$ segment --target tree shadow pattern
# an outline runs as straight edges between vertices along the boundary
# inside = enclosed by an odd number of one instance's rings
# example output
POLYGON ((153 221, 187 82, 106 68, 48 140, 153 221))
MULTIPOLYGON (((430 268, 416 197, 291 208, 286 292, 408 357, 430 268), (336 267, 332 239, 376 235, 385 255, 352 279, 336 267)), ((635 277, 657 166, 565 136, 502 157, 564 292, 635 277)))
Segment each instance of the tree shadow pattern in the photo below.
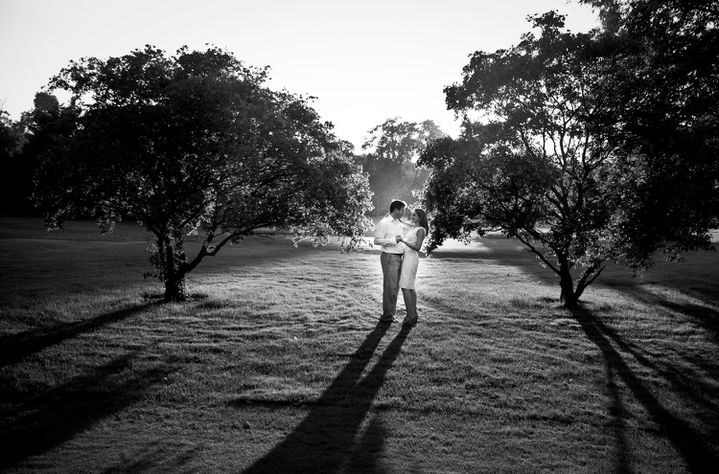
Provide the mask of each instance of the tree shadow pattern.
MULTIPOLYGON (((675 448, 691 472, 715 472, 719 462, 717 436, 719 432, 719 402, 712 384, 706 383, 706 377, 719 378, 719 364, 715 358, 683 356, 684 364, 648 350, 641 343, 625 340, 619 331, 606 323, 597 315, 591 312, 591 288, 579 310, 572 311, 584 334, 599 350, 603 356, 608 394, 608 408, 614 431, 616 466, 617 472, 630 472, 632 464, 627 422, 630 415, 623 402, 618 383, 624 383, 675 448), (642 381, 631 369, 627 356, 667 381, 673 392, 690 406, 694 416, 701 419, 710 429, 697 431, 684 419, 665 408, 653 393, 651 386, 642 381)), ((716 284, 717 278, 709 278, 697 285, 697 275, 673 275, 665 270, 658 278, 659 284, 691 298, 678 302, 633 281, 619 276, 604 276, 594 285, 613 289, 649 306, 665 310, 678 316, 678 321, 692 323, 701 328, 706 336, 719 344, 719 312, 715 309, 719 302, 716 298, 717 293, 707 289, 716 284)), ((531 255, 502 244, 496 247, 499 251, 446 253, 445 259, 461 257, 479 262, 485 261, 518 268, 545 284, 558 290, 558 280, 551 270, 544 269, 531 255)), ((491 249, 493 242, 481 239, 491 249)), ((444 258, 440 252, 435 258, 444 258)))
MULTIPOLYGON (((387 373, 398 356, 402 346, 411 330, 411 326, 404 326, 386 348, 374 366, 364 378, 360 379, 374 352, 388 329, 389 325, 380 323, 375 327, 355 353, 351 360, 314 404, 306 418, 279 444, 244 472, 249 473, 278 472, 335 472, 339 471, 371 473, 385 472, 378 460, 387 434, 379 417, 372 418, 362 437, 356 443, 355 438, 372 405, 373 401, 384 382, 387 373)), ((232 402, 237 406, 245 405, 246 401, 232 402)))
MULTIPOLYGON (((664 308, 668 311, 682 315, 694 323, 699 326, 711 336, 715 343, 719 346, 719 312, 709 304, 710 300, 701 294, 695 294, 687 293, 688 296, 694 296, 700 303, 685 301, 681 302, 673 301, 661 295, 640 287, 637 286, 633 287, 614 287, 620 289, 648 305, 664 308)), ((719 305, 719 301, 715 302, 719 305)))
MULTIPOLYGON (((638 284, 634 281, 623 278, 609 277, 605 275, 595 285, 599 287, 611 288, 651 307, 661 308, 681 316, 685 320, 701 327, 704 332, 719 345, 719 312, 713 306, 719 305, 716 293, 712 299, 704 289, 697 290, 689 284, 688 279, 674 278, 662 278, 662 285, 706 303, 700 304, 685 301, 679 302, 673 301, 638 284)), ((623 339, 617 330, 602 322, 596 317, 597 324, 602 324, 603 333, 615 342, 619 348, 631 355, 641 364, 655 371, 671 384, 673 389, 707 409, 719 414, 719 402, 714 395, 714 390, 691 372, 682 367, 678 367, 666 358, 653 355, 637 344, 623 339)), ((558 289, 558 280, 550 270, 542 268, 532 255, 521 251, 503 252, 475 254, 475 258, 494 261, 501 265, 516 267, 546 284, 558 289)), ((711 374, 719 375, 719 363, 715 360, 702 360, 685 357, 687 361, 711 374)), ((582 304, 583 312, 592 306, 590 294, 586 295, 582 304)), ((552 302, 543 299, 545 303, 552 302)))
POLYGON ((716 472, 716 466, 719 466, 719 456, 688 423, 665 408, 634 373, 618 351, 612 345, 610 339, 619 345, 626 347, 617 334, 606 326, 590 312, 585 309, 577 309, 572 312, 587 337, 598 347, 604 358, 607 376, 607 384, 611 397, 610 413, 613 418, 617 448, 618 472, 629 472, 629 451, 625 433, 626 429, 625 424, 627 413, 623 406, 615 381, 619 378, 624 382, 683 458, 691 472, 700 473, 716 472))
POLYGON ((2 414, 0 470, 10 467, 31 456, 46 452, 88 428, 96 422, 125 408, 137 400, 153 385, 160 382, 163 378, 172 372, 172 368, 166 365, 159 365, 140 371, 134 371, 131 366, 136 353, 128 353, 96 368, 92 373, 76 377, 44 394, 31 398, 23 403, 19 410, 2 414))
POLYGON ((155 303, 149 303, 104 314, 88 319, 80 321, 60 324, 52 327, 32 330, 6 336, 0 338, 0 368, 20 361, 28 356, 82 333, 89 332, 105 325, 121 321, 146 310, 155 303))

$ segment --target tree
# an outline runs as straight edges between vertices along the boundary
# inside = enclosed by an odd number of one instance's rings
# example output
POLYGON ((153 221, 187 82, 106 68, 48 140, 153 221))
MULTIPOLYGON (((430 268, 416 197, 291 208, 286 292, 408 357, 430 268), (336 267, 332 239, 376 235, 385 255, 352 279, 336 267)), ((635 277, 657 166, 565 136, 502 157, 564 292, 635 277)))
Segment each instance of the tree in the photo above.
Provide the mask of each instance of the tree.
POLYGON ((416 167, 416 160, 424 148, 433 140, 445 135, 432 120, 426 120, 421 123, 402 121, 398 118, 391 118, 370 130, 369 135, 362 148, 368 152, 358 158, 369 177, 369 182, 373 195, 373 203, 376 214, 384 214, 391 200, 398 198, 411 203, 417 194, 423 187, 429 174, 429 170, 416 167))
MULTIPOLYGON (((678 202, 678 213, 653 213, 653 225, 673 227, 678 231, 662 233, 650 246, 639 240, 634 218, 651 208, 635 185, 647 179, 646 155, 623 142, 626 128, 607 119, 617 112, 616 90, 617 63, 633 53, 631 43, 610 38, 597 31, 587 34, 572 34, 563 30, 564 18, 553 11, 532 18, 540 36, 527 32, 517 46, 492 53, 476 52, 465 69, 462 83, 445 88, 448 106, 464 117, 462 135, 458 140, 446 139, 433 143, 418 161, 433 170, 425 192, 426 205, 435 215, 429 249, 434 249, 448 237, 466 238, 472 230, 481 233, 497 228, 519 240, 559 277, 560 299, 568 306, 575 306, 585 290, 601 273, 607 262, 614 261, 640 267, 649 264, 653 253, 639 250, 664 245, 683 250, 708 246, 707 221, 668 222, 674 214, 693 211, 691 199, 678 202)), ((702 177, 684 164, 676 166, 690 174, 672 185, 676 192, 693 179, 711 183, 711 175, 702 177)))
POLYGON ((35 95, 33 110, 23 113, 21 119, 17 122, 12 124, 13 140, 13 150, 4 161, 2 176, 5 182, 2 188, 3 193, 2 206, 4 213, 13 215, 32 216, 39 215, 32 202, 33 186, 33 179, 39 165, 39 156, 54 146, 56 142, 71 133, 76 126, 77 112, 74 108, 61 106, 55 96, 44 92, 40 92, 35 95))
POLYGON ((0 109, 0 152, 2 155, 3 159, 12 155, 18 146, 18 139, 14 129, 13 123, 8 114, 5 110, 0 109))
POLYGON ((0 110, 0 174, 2 181, 0 185, 0 212, 5 215, 22 215, 30 207, 31 181, 31 171, 21 156, 21 151, 24 139, 21 124, 11 120, 8 113, 4 110, 0 110))
POLYGON ((619 50, 610 58, 612 67, 604 77, 603 89, 611 101, 597 125, 615 130, 610 138, 624 167, 641 170, 638 178, 624 183, 629 205, 625 210, 627 225, 621 229, 627 252, 633 254, 634 261, 647 261, 660 248, 669 259, 675 259, 682 251, 709 247, 709 239, 705 230, 719 225, 719 80, 719 71, 716 53, 719 48, 719 1, 693 0, 644 1, 628 0, 583 0, 599 8, 605 30, 596 39, 597 47, 619 50))
POLYGON ((88 58, 73 62, 50 81, 51 91, 59 89, 71 92, 71 107, 78 109, 77 126, 44 154, 37 178, 36 196, 50 227, 60 226, 64 220, 86 212, 97 218, 102 231, 108 231, 121 218, 135 219, 155 236, 150 258, 165 286, 165 300, 187 299, 186 277, 206 256, 215 256, 227 243, 237 243, 252 234, 272 234, 282 229, 294 232, 296 238, 309 237, 317 244, 325 243, 331 234, 344 236, 348 249, 360 243, 367 221, 364 215, 370 204, 366 178, 352 161, 349 143, 338 140, 303 97, 266 88, 267 69, 247 68, 231 54, 213 47, 201 52, 180 48, 175 56, 167 56, 163 51, 150 46, 123 56, 106 59, 88 58), (198 253, 190 255, 185 243, 189 238, 200 242, 198 253))

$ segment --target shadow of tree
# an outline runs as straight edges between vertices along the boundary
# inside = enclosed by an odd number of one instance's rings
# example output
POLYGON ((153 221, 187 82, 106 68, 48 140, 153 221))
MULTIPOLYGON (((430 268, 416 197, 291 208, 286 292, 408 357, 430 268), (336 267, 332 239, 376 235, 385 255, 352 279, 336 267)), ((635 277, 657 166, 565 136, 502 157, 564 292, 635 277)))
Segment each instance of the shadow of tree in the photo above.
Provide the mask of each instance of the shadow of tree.
POLYGON ((96 368, 92 373, 76 377, 44 394, 23 402, 20 408, 2 415, 2 431, 0 431, 0 444, 2 451, 0 458, 0 469, 7 468, 31 456, 46 452, 88 428, 94 423, 128 406, 140 398, 149 387, 157 383, 172 371, 170 366, 160 365, 141 371, 133 371, 131 365, 136 353, 129 353, 115 359, 106 364, 96 368))
MULTIPOLYGON (((716 288, 719 283, 715 269, 716 254, 702 253, 692 257, 692 263, 659 263, 640 279, 632 278, 630 272, 617 266, 608 269, 583 297, 583 308, 573 312, 585 335, 603 354, 609 403, 608 409, 614 432, 616 462, 618 472, 629 472, 631 464, 630 441, 627 434, 627 409, 623 403, 618 383, 625 384, 672 444, 692 472, 715 472, 719 461, 719 446, 716 441, 716 433, 719 428, 719 404, 713 382, 719 372, 719 366, 708 345, 704 345, 704 353, 695 355, 683 354, 681 361, 667 357, 661 350, 665 343, 671 344, 675 339, 667 340, 658 345, 648 341, 646 333, 633 340, 625 340, 621 331, 610 326, 586 308, 591 308, 592 290, 596 287, 610 288, 659 311, 665 310, 679 317, 666 320, 661 324, 694 323, 708 338, 709 343, 719 341, 719 314, 716 288), (669 383, 676 400, 686 404, 695 419, 701 419, 704 425, 709 427, 705 433, 695 430, 689 422, 663 406, 653 392, 653 383, 640 380, 631 368, 634 363, 644 366, 669 383), (653 291, 658 287, 667 288, 670 292, 653 291), (632 357, 631 364, 625 357, 632 357)), ((532 255, 517 249, 507 242, 481 238, 481 242, 488 249, 475 251, 472 260, 514 267, 556 290, 559 296, 558 278, 552 271, 542 267, 532 255)), ((652 326, 648 320, 644 329, 657 331, 655 338, 672 331, 672 326, 652 326)), ((447 253, 447 257, 465 256, 462 252, 447 253)))
MULTIPOLYGON (((666 263, 653 279, 657 284, 707 303, 703 304, 674 301, 652 291, 630 276, 629 271, 617 267, 608 273, 603 274, 598 281, 589 288, 582 299, 585 308, 591 305, 593 286, 611 288, 651 307, 663 308, 683 316, 688 321, 694 322, 719 344, 719 313, 711 304, 719 304, 715 294, 713 298, 702 287, 697 291, 696 276, 682 274, 678 275, 668 270, 682 263, 666 263)), ((621 350, 631 355, 641 364, 655 371, 671 384, 672 388, 686 398, 716 413, 719 406, 719 402, 714 395, 714 389, 703 381, 701 376, 662 357, 653 357, 637 344, 623 339, 617 330, 603 323, 599 318, 595 318, 596 324, 601 325, 603 334, 613 340, 621 350)), ((482 237, 483 241, 495 251, 476 254, 497 264, 515 267, 536 278, 543 283, 554 287, 559 297, 558 277, 550 270, 543 268, 532 255, 524 251, 520 251, 506 243, 494 247, 495 241, 482 237)), ((710 373, 719 373, 719 367, 716 360, 685 358, 688 362, 710 373)), ((698 276, 705 276, 705 270, 701 270, 698 276)), ((713 258, 714 253, 705 254, 713 258)), ((712 281, 706 281, 706 285, 711 285, 712 281)), ((559 302, 558 299, 546 303, 559 302)))
POLYGON ((387 373, 399 354, 403 344, 411 330, 411 326, 404 326, 388 345, 371 371, 360 381, 361 376, 389 325, 379 323, 355 352, 352 359, 314 404, 306 418, 279 444, 244 472, 250 473, 273 472, 335 472, 344 468, 352 472, 383 472, 376 459, 384 444, 385 432, 379 420, 373 418, 359 443, 355 443, 355 438, 379 390, 383 384, 387 373))
MULTIPOLYGON (((640 347, 624 340, 615 329, 607 325, 596 316, 593 323, 601 330, 602 334, 610 339, 621 349, 632 356, 642 365, 656 372, 669 382, 673 390, 707 410, 719 413, 719 402, 714 396, 714 389, 693 373, 685 368, 678 368, 669 361, 662 358, 651 357, 640 347)), ((666 301, 660 304, 652 298, 646 303, 655 305, 659 304, 668 307, 688 316, 692 313, 685 313, 686 306, 666 301)), ((719 366, 709 362, 696 361, 690 361, 695 365, 704 365, 707 370, 714 373, 719 373, 719 366)))
MULTIPOLYGON (((684 315, 691 321, 702 327, 713 339, 719 346, 719 312, 709 304, 711 300, 704 299, 700 300, 700 305, 694 302, 684 301, 681 302, 672 300, 660 294, 638 287, 622 289, 627 293, 630 294, 635 298, 647 304, 662 307, 670 311, 684 315)), ((680 288, 673 288, 677 290, 680 288)))
POLYGON ((82 333, 91 331, 105 325, 120 321, 149 309, 154 303, 148 303, 108 313, 85 320, 57 325, 49 328, 36 329, 6 336, 0 338, 0 368, 15 363, 32 354, 82 333))
POLYGON ((665 299, 659 303, 667 308, 689 316, 706 330, 712 334, 716 342, 719 344, 719 311, 708 306, 691 303, 677 303, 665 299))
POLYGON ((608 331, 605 325, 588 310, 578 309, 572 312, 589 340, 596 344, 604 358, 608 379, 607 381, 612 401, 610 412, 613 416, 617 442, 618 470, 623 473, 629 471, 627 446, 625 430, 626 411, 623 406, 616 385, 616 379, 620 378, 627 386, 678 451, 691 471, 696 473, 713 472, 719 463, 719 457, 704 440, 702 436, 693 430, 687 422, 664 408, 652 393, 632 371, 621 355, 612 345, 610 340, 618 341, 619 337, 616 333, 608 331))

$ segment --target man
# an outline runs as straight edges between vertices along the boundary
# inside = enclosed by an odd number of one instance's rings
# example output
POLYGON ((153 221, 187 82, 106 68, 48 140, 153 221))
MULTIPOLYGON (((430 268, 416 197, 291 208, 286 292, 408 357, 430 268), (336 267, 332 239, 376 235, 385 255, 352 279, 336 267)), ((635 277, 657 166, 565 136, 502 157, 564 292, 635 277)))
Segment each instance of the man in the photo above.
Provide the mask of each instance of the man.
POLYGON ((379 321, 389 323, 396 321, 394 317, 396 309, 396 304, 399 291, 399 280, 405 244, 398 242, 397 237, 402 234, 402 225, 399 219, 404 213, 406 202, 395 200, 390 203, 389 213, 378 224, 375 232, 374 243, 382 248, 381 259, 381 264, 383 275, 383 314, 379 321))

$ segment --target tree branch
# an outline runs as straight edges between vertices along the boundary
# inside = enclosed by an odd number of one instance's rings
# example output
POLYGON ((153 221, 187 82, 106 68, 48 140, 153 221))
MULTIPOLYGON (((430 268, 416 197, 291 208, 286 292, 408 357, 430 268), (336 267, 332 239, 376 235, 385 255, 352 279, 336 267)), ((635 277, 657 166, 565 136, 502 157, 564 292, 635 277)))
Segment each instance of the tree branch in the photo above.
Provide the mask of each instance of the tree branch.
POLYGON ((549 261, 547 260, 545 256, 534 247, 528 239, 525 239, 517 233, 514 235, 526 246, 536 255, 539 257, 542 262, 543 262, 556 273, 559 275, 561 274, 559 270, 549 261))
POLYGON ((606 267, 604 264, 597 272, 596 270, 600 263, 597 263, 590 266, 583 274, 576 286, 575 293, 578 299, 583 292, 602 272, 606 267), (595 270, 596 272, 588 282, 587 279, 595 270))

